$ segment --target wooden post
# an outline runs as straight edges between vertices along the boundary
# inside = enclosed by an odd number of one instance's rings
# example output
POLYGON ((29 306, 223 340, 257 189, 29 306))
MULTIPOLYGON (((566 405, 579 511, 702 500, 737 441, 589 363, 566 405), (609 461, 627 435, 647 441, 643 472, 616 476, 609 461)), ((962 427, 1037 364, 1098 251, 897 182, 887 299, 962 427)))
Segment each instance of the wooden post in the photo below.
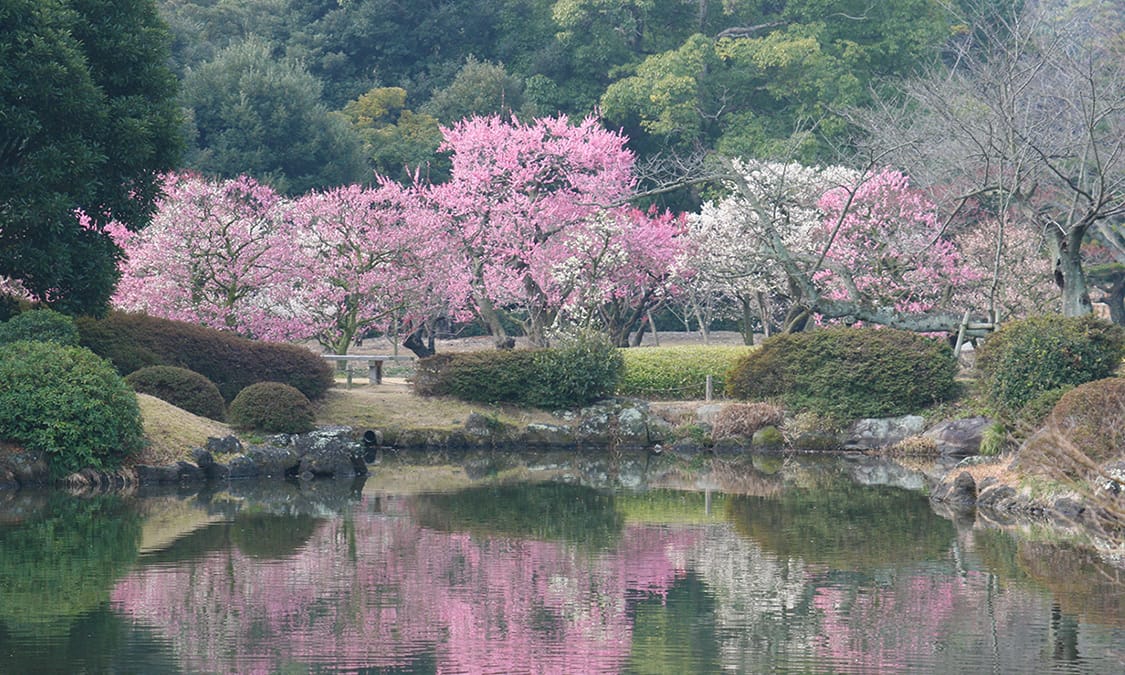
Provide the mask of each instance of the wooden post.
POLYGON ((958 334, 954 351, 955 358, 958 358, 964 343, 966 331, 968 327, 969 317, 969 310, 966 310, 959 328, 958 334))
POLYGON ((712 375, 707 375, 705 382, 705 400, 709 402, 713 397, 713 379, 712 375))

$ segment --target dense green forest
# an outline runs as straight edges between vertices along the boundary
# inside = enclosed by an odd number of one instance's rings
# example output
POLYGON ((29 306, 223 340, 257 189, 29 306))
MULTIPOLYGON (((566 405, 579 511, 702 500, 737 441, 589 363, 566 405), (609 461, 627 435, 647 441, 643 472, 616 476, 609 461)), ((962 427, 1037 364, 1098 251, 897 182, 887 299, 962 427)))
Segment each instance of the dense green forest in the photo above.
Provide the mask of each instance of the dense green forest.
POLYGON ((931 64, 959 30, 950 7, 940 0, 503 0, 484 3, 466 0, 159 0, 158 5, 173 34, 172 67, 182 81, 182 102, 187 113, 188 166, 224 177, 248 172, 289 193, 371 178, 374 171, 402 180, 415 170, 440 182, 449 168, 438 152, 440 128, 471 114, 601 116, 607 125, 625 131, 640 157, 714 149, 731 156, 776 156, 784 146, 790 158, 813 162, 836 159, 837 148, 852 132, 840 111, 867 103, 876 91, 931 64))

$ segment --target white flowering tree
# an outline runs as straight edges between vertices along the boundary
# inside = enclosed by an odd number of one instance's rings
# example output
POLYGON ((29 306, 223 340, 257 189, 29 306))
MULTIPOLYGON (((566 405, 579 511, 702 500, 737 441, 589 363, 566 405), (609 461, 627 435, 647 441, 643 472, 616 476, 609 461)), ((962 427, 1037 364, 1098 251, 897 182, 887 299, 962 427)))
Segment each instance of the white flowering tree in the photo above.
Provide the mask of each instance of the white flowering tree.
POLYGON ((863 172, 843 167, 808 167, 799 164, 733 160, 730 165, 729 195, 719 201, 707 203, 689 225, 694 257, 685 264, 698 270, 699 283, 738 298, 745 308, 756 310, 767 331, 777 315, 783 315, 782 330, 799 330, 811 319, 871 323, 924 331, 952 330, 960 318, 949 303, 955 291, 971 284, 979 277, 944 234, 946 224, 937 217, 935 206, 898 171, 863 172))

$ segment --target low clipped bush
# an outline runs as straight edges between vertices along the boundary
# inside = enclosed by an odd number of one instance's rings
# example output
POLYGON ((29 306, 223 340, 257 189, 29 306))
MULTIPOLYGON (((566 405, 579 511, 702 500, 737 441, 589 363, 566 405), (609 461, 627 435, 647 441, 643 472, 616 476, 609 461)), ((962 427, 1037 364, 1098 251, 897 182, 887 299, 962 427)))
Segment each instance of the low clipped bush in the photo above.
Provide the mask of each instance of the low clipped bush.
POLYGON ((1125 379, 1116 377, 1089 382, 1070 390, 1062 396, 1048 417, 1047 424, 1050 429, 1060 435, 1092 461, 1099 464, 1125 455, 1125 379))
POLYGON ((126 382, 138 393, 149 394, 191 413, 214 420, 223 421, 225 417, 225 402, 217 386, 204 376, 188 369, 171 366, 150 366, 133 372, 126 376, 126 382))
POLYGON ((584 336, 560 340, 557 347, 536 351, 536 370, 538 377, 528 396, 527 404, 538 408, 555 409, 586 405, 613 395, 623 371, 623 358, 619 350, 606 339, 600 336, 584 336))
POLYGON ((6 345, 0 352, 0 438, 46 455, 53 473, 62 476, 89 467, 101 470, 115 470, 125 458, 141 450, 144 444, 142 420, 135 394, 108 362, 84 348, 47 343, 24 341, 6 345))
POLYGON ((1074 317, 1047 315, 1010 322, 986 339, 977 354, 976 365, 979 372, 982 391, 1001 415, 1013 416, 1040 395, 1061 387, 1078 385, 1111 376, 1125 356, 1125 329, 1092 316, 1074 317))
POLYGON ((441 354, 421 360, 417 364, 415 378, 415 392, 422 396, 445 395, 468 401, 487 403, 502 403, 552 409, 581 406, 612 395, 622 370, 622 358, 618 350, 605 341, 593 337, 564 342, 560 347, 537 350, 504 350, 441 354))
POLYGON ((725 405, 715 416, 712 429, 712 439, 717 440, 722 438, 739 436, 749 438, 756 432, 768 426, 776 427, 782 424, 784 417, 783 410, 776 405, 761 402, 751 403, 733 403, 725 405))
POLYGON ((20 313, 0 325, 0 345, 20 341, 52 342, 60 345, 79 346, 79 333, 71 317, 49 309, 35 309, 20 313))
POLYGON ((315 416, 309 399, 296 388, 280 382, 263 382, 246 386, 231 403, 228 410, 228 419, 231 424, 239 429, 277 433, 303 433, 311 430, 314 425, 315 416))
POLYGON ((296 388, 312 401, 321 398, 334 382, 333 368, 323 358, 300 346, 250 340, 230 333, 192 324, 129 313, 113 312, 104 319, 81 318, 77 323, 83 345, 112 362, 122 376, 151 365, 179 366, 202 374, 218 387, 225 401, 231 401, 243 388, 258 382, 282 382, 296 388))
POLYGON ((957 366, 948 343, 910 332, 892 329, 832 327, 803 333, 775 335, 763 341, 759 349, 741 358, 729 374, 726 391, 729 397, 741 399, 778 399, 795 411, 810 411, 838 420, 902 415, 916 412, 930 404, 950 398, 956 391, 955 376, 957 366))
POLYGON ((715 392, 724 392, 726 375, 740 357, 747 355, 754 348, 743 346, 673 346, 623 349, 624 367, 617 389, 618 395, 661 400, 692 400, 704 398, 707 375, 711 375, 715 392))

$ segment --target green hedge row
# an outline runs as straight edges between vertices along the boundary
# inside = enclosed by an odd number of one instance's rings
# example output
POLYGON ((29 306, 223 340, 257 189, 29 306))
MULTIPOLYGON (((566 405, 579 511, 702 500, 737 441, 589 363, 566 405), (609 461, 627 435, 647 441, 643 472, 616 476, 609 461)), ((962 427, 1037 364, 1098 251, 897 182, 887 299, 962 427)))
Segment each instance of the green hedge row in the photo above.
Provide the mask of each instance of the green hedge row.
POLYGON ((468 401, 487 403, 504 403, 549 409, 557 409, 583 406, 613 394, 621 374, 623 363, 620 353, 606 341, 588 337, 551 349, 482 351, 465 353, 446 353, 420 360, 415 369, 415 392, 423 396, 446 395, 468 401))
POLYGON ((1042 397, 1058 399, 1058 390, 1111 376, 1125 357, 1125 329, 1092 316, 1066 318, 1058 315, 1047 315, 1010 322, 986 339, 977 354, 976 366, 980 373, 980 386, 985 397, 991 401, 1001 415, 1022 418, 1035 415, 1023 415, 1023 409, 1035 403, 1042 397))
POLYGON ((617 390, 617 395, 660 400, 696 400, 704 398, 707 375, 712 376, 714 391, 719 394, 724 391, 727 374, 739 359, 749 354, 755 348, 746 346, 690 346, 679 346, 632 348, 623 350, 624 368, 617 390))
POLYGON ((809 410, 839 420, 903 415, 915 412, 932 403, 947 399, 955 393, 956 363, 948 343, 909 332, 891 329, 833 327, 802 333, 777 335, 766 339, 759 349, 740 359, 728 378, 727 395, 740 399, 779 399, 795 412, 809 410))
POLYGON ((256 341, 197 325, 151 317, 141 314, 113 312, 103 319, 81 318, 77 323, 83 345, 112 362, 122 376, 148 366, 167 365, 185 368, 201 374, 216 384, 225 401, 230 402, 245 387, 258 382, 275 381, 291 385, 312 400, 320 399, 334 382, 332 368, 323 358, 300 346, 256 341))

